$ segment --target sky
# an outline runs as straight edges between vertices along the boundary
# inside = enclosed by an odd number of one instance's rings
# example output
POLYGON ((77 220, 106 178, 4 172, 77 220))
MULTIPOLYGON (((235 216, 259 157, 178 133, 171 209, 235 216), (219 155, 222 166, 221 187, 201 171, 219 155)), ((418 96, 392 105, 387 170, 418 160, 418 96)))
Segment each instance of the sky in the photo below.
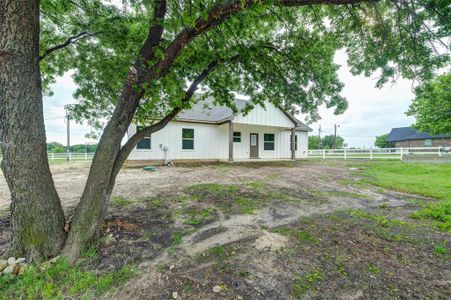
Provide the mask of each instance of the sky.
MULTIPOLYGON (((310 134, 318 135, 319 124, 322 129, 321 136, 333 134, 335 124, 339 125, 337 133, 345 139, 345 143, 351 147, 370 147, 374 144, 375 136, 390 132, 391 128, 409 126, 414 122, 414 118, 404 115, 414 96, 412 90, 412 81, 400 79, 393 85, 388 83, 381 89, 375 88, 376 78, 369 78, 362 76, 353 76, 349 71, 346 61, 346 56, 345 52, 338 52, 334 60, 342 66, 339 71, 339 77, 345 86, 341 94, 349 101, 349 108, 342 114, 337 116, 333 114, 333 109, 320 108, 320 115, 322 119, 310 125, 313 130, 310 134)), ((66 126, 64 105, 76 102, 72 96, 76 88, 69 72, 58 78, 56 82, 52 87, 54 93, 53 97, 44 97, 44 115, 48 142, 56 141, 66 145, 66 126)), ((95 143, 95 140, 87 140, 84 135, 90 132, 90 126, 71 123, 71 144, 95 143)))

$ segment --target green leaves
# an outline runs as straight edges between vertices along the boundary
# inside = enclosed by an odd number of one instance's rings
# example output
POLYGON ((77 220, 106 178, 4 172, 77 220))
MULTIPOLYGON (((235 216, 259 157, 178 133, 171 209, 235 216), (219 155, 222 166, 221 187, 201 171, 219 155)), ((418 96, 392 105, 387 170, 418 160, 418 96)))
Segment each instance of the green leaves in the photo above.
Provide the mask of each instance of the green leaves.
POLYGON ((437 77, 435 80, 428 82, 416 88, 415 92, 416 96, 409 108, 406 115, 415 116, 416 120, 415 127, 422 131, 432 134, 451 134, 451 74, 446 74, 437 77))
MULTIPOLYGON (((340 95, 343 85, 336 76, 339 66, 334 63, 334 55, 340 49, 346 48, 352 73, 368 76, 375 73, 379 76, 376 87, 401 77, 412 79, 429 80, 436 69, 445 66, 449 61, 448 46, 441 40, 450 36, 450 9, 444 0, 362 2, 354 5, 314 5, 295 7, 278 6, 276 1, 258 1, 210 28, 186 45, 165 76, 136 88, 143 90, 144 95, 135 114, 136 120, 143 124, 160 119, 175 107, 182 105, 181 101, 187 87, 210 63, 217 61, 218 65, 202 83, 203 96, 213 95, 217 103, 233 106, 233 92, 250 96, 250 106, 263 104, 267 101, 282 105, 293 113, 301 112, 309 115, 312 121, 319 118, 318 107, 324 105, 338 114, 346 110, 348 101, 340 95)), ((76 120, 88 120, 98 128, 103 126, 102 121, 110 117, 128 73, 147 35, 153 16, 154 0, 124 0, 120 7, 98 0, 76 0, 68 2, 46 0, 41 2, 41 52, 64 41, 69 36, 82 32, 96 33, 93 37, 81 40, 52 54, 41 63, 45 87, 52 83, 55 77, 73 69, 77 90, 74 96, 80 102, 72 108, 76 120)), ((167 57, 166 48, 181 31, 195 26, 196 20, 206 19, 212 7, 223 2, 218 0, 200 0, 184 1, 168 0, 162 40, 152 60, 146 63, 152 68, 156 62, 167 57)))

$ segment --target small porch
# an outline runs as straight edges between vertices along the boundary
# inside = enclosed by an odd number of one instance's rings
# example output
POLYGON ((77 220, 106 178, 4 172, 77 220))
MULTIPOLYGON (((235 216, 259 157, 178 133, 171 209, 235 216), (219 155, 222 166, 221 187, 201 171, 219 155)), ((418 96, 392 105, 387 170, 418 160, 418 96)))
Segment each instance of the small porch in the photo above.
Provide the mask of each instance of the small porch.
POLYGON ((228 123, 228 161, 232 162, 235 161, 239 162, 250 161, 269 161, 292 160, 296 160, 296 155, 297 140, 295 128, 258 125, 237 123, 230 121, 228 123), (296 143, 292 143, 293 139, 296 143))

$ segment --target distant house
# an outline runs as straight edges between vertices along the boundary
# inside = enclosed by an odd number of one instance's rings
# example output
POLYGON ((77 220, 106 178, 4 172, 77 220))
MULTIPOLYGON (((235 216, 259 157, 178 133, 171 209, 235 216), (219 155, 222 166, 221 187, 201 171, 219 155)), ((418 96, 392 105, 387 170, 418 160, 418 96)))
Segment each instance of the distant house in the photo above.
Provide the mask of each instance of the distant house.
MULTIPOLYGON (((128 157, 127 165, 138 165, 146 163, 161 163, 165 161, 225 161, 257 159, 291 159, 308 158, 308 132, 312 130, 283 109, 268 102, 264 107, 256 106, 245 115, 240 112, 234 113, 229 107, 213 105, 213 101, 210 99, 196 103, 191 109, 182 111, 178 116, 163 129, 140 141, 128 157), (293 152, 291 148, 292 137, 294 137, 295 145, 293 152)), ((236 99, 235 103, 238 110, 242 110, 246 106, 247 100, 236 99)), ((133 124, 128 127, 128 137, 132 136, 141 126, 133 124)))
POLYGON ((431 135, 425 132, 420 132, 410 127, 403 127, 399 128, 393 128, 385 141, 389 142, 393 142, 395 147, 440 147, 438 146, 447 147, 451 147, 451 135, 442 134, 436 135, 431 135))

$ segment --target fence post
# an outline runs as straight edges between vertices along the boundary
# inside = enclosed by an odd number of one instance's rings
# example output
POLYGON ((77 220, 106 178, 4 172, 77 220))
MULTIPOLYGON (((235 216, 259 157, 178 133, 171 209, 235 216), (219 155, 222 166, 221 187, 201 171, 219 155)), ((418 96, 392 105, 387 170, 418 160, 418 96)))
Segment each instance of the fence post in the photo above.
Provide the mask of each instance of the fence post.
POLYGON ((72 159, 72 154, 73 153, 69 152, 69 161, 73 160, 72 159))
POLYGON ((323 149, 323 159, 325 159, 326 158, 325 149, 323 149))
POLYGON ((438 156, 442 156, 442 153, 440 145, 438 148, 438 156))
POLYGON ((86 161, 87 159, 87 152, 85 152, 85 157, 84 155, 86 161))
POLYGON ((51 160, 53 163, 54 159, 54 153, 51 153, 51 160))
POLYGON ((347 158, 346 148, 344 148, 344 160, 348 159, 347 158))
POLYGON ((404 150, 403 152, 403 147, 401 147, 400 159, 402 162, 403 158, 403 154, 404 150))
POLYGON ((371 147, 370 149, 370 160, 374 159, 373 158, 373 151, 371 147))

